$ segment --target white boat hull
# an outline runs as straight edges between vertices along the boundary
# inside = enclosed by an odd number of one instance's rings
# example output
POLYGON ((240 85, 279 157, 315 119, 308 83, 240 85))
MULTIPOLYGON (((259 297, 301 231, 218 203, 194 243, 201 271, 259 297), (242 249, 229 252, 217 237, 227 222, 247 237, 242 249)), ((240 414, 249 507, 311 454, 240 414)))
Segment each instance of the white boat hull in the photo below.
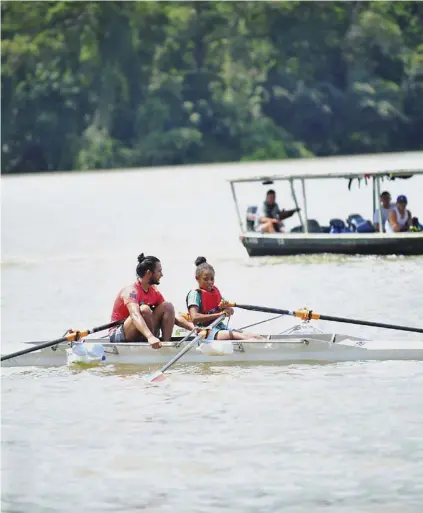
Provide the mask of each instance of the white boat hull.
MULTIPOLYGON (((268 336, 266 341, 252 340, 232 343, 232 349, 224 354, 211 354, 204 350, 205 346, 196 346, 189 351, 178 364, 225 363, 253 363, 257 364, 302 362, 319 363, 376 360, 380 361, 391 360, 423 360, 423 341, 409 342, 393 341, 370 341, 344 335, 317 333, 294 333, 268 336)), ((89 348, 94 343, 103 345, 105 359, 96 363, 103 365, 163 365, 184 347, 174 342, 165 342, 160 350, 154 350, 146 343, 128 343, 112 344, 107 338, 103 339, 87 339, 85 343, 89 348)), ((55 347, 43 349, 2 362, 2 367, 31 366, 59 366, 69 364, 68 354, 71 344, 61 344, 55 347)))

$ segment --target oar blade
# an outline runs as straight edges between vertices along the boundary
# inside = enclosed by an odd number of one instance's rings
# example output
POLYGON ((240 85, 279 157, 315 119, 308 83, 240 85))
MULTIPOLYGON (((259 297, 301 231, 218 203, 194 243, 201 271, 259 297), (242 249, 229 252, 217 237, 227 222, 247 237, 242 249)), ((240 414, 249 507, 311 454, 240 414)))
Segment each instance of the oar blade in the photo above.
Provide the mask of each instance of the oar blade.
POLYGON ((166 380, 166 378, 165 374, 161 371, 160 370, 156 372, 151 374, 145 375, 144 374, 143 378, 146 382, 151 383, 161 382, 165 380, 166 380))
MULTIPOLYGON (((199 339, 203 338, 204 334, 200 332, 200 334, 193 338, 186 346, 182 348, 180 352, 176 355, 166 364, 158 371, 150 375, 144 376, 144 379, 147 379, 149 383, 162 381, 166 378, 164 374, 167 370, 183 356, 197 343, 199 339)), ((207 330, 211 330, 220 322, 227 316, 222 314, 211 324, 207 328, 207 330)), ((183 339, 184 342, 188 337, 188 336, 183 339)), ((192 333, 196 330, 194 329, 192 333)))

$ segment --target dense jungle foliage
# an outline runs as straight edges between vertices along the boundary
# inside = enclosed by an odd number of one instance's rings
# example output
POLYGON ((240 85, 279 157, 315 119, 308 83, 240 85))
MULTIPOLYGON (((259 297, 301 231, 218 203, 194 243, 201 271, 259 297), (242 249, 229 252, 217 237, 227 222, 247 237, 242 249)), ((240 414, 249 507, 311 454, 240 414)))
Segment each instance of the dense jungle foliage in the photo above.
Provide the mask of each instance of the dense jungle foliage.
POLYGON ((417 2, 117 2, 15 2, 2 2, 2 173, 163 165, 369 153, 421 149, 423 145, 423 3, 417 2))

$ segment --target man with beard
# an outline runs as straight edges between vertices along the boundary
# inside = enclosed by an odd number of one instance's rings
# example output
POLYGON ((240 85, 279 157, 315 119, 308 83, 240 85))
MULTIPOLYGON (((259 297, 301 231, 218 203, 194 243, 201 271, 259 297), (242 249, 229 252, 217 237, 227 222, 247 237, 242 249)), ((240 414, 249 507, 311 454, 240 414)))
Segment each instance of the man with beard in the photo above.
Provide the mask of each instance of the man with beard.
POLYGON ((192 331, 195 326, 181 315, 175 316, 174 306, 165 300, 157 287, 163 274, 160 260, 153 256, 146 256, 142 253, 138 257, 138 264, 136 270, 137 279, 135 283, 124 288, 120 291, 114 303, 111 321, 126 319, 123 324, 111 330, 109 334, 110 341, 114 343, 142 341, 148 341, 152 348, 157 349, 161 347, 161 343, 157 336, 160 329, 162 333, 162 340, 167 341, 171 339, 174 323, 181 327, 192 331))

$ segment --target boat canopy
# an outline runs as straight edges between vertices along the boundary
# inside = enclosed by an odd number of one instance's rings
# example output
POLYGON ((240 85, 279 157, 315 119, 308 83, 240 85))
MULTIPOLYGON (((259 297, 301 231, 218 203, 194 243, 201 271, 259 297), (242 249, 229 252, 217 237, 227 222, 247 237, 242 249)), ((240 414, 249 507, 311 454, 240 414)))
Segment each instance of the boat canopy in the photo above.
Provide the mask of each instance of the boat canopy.
POLYGON ((386 177, 391 180, 397 177, 407 178, 417 174, 423 174, 423 151, 417 152, 389 153, 368 155, 337 157, 322 157, 293 159, 278 161, 256 162, 248 162, 242 169, 243 177, 237 178, 232 178, 228 180, 231 184, 243 182, 261 182, 268 184, 278 181, 306 180, 310 179, 345 178, 350 179, 359 178, 386 177), (251 174, 260 170, 261 175, 251 174))
MULTIPOLYGON (((319 157, 303 159, 292 159, 279 161, 249 162, 242 166, 243 178, 229 178, 233 198, 236 206, 239 225, 242 233, 244 230, 242 218, 235 189, 235 183, 242 183, 260 182, 264 185, 269 185, 277 181, 289 181, 293 200, 298 211, 298 216, 304 233, 308 234, 308 220, 306 190, 305 180, 314 179, 334 179, 343 178, 349 180, 348 189, 350 190, 353 181, 357 179, 359 183, 363 178, 366 184, 369 179, 372 183, 373 195, 373 212, 375 211, 380 192, 380 182, 386 178, 392 180, 399 178, 406 179, 418 174, 423 176, 423 151, 418 152, 405 152, 337 157, 319 157), (294 180, 300 180, 302 186, 303 206, 303 214, 301 213, 294 185, 294 180), (263 173, 256 176, 257 171, 263 173)), ((383 226, 381 212, 379 208, 379 231, 383 233, 383 226)))

